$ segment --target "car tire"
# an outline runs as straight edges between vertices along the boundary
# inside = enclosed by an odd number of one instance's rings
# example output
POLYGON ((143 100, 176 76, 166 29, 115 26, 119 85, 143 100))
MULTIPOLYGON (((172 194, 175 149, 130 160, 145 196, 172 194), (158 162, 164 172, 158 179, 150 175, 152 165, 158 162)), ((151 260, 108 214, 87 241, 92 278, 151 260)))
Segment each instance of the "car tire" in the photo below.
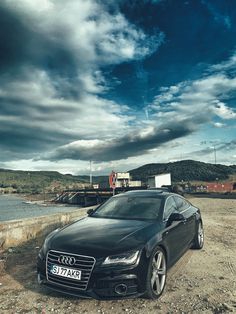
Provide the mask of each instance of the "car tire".
POLYGON ((158 247, 157 246, 151 255, 149 261, 148 269, 146 281, 146 292, 145 297, 149 299, 156 299, 160 297, 165 287, 167 273, 166 258, 165 253, 162 248, 158 247))
POLYGON ((203 225, 201 221, 199 221, 195 237, 194 238, 193 244, 192 248, 195 249, 202 249, 204 244, 204 234, 203 225))

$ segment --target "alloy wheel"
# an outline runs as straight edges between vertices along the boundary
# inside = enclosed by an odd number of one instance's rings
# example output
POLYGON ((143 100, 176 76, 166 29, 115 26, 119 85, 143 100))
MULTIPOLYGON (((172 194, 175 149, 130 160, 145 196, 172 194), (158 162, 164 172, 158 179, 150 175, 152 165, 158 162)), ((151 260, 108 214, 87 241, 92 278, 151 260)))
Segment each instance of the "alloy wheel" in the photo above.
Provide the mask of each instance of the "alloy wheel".
POLYGON ((204 237, 203 228, 201 223, 199 223, 198 230, 198 237, 199 247, 202 247, 203 245, 204 237))
POLYGON ((165 285, 166 275, 166 260, 164 255, 163 252, 158 250, 154 255, 152 261, 152 267, 151 282, 151 286, 154 294, 158 296, 162 293, 163 290, 165 285))

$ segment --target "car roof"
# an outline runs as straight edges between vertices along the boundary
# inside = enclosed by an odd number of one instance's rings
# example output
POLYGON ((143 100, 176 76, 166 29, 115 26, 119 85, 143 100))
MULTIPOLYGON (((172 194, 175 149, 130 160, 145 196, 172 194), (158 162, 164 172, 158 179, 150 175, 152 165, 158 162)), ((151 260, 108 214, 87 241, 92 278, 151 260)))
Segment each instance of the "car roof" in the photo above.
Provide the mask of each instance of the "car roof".
POLYGON ((167 191, 163 189, 150 189, 146 190, 136 190, 128 191, 124 193, 116 195, 116 196, 129 195, 141 197, 153 197, 162 198, 166 198, 167 196, 174 195, 174 194, 167 191))

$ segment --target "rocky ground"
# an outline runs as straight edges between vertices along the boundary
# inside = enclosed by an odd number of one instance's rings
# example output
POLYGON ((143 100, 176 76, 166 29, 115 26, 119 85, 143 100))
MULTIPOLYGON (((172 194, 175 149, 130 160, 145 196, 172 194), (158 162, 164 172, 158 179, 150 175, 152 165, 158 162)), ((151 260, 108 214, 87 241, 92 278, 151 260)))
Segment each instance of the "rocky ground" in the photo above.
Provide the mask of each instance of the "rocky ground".
POLYGON ((196 313, 231 313, 236 312, 236 267, 235 263, 236 255, 236 200, 208 199, 195 198, 190 201, 202 209, 205 231, 205 247, 200 251, 189 250, 168 273, 167 284, 163 296, 158 300, 152 301, 141 298, 115 301, 103 301, 78 299, 61 295, 38 286, 36 279, 36 273, 35 264, 40 240, 29 243, 24 246, 10 249, 6 252, 0 252, 0 314, 23 313, 114 313, 196 313))

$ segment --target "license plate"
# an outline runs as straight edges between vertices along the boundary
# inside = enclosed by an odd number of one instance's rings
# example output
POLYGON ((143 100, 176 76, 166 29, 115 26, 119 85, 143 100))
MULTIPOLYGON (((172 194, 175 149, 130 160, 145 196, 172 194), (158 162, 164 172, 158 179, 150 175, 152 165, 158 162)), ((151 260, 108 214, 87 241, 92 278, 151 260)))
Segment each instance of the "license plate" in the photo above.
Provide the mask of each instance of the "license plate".
POLYGON ((77 280, 81 280, 81 271, 76 269, 69 268, 56 265, 52 265, 51 270, 50 269, 51 274, 59 276, 73 279, 77 280))

